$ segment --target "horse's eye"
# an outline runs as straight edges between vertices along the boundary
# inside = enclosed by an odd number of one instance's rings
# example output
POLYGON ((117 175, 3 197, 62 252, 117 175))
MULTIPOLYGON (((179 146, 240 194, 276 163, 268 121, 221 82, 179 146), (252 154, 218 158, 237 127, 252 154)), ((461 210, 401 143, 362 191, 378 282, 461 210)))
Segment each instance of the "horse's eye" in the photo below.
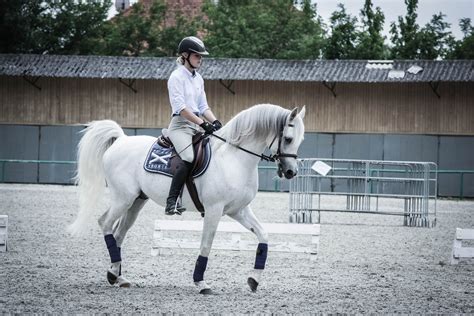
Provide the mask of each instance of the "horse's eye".
POLYGON ((286 144, 290 144, 293 140, 293 138, 291 137, 284 137, 284 140, 286 144))

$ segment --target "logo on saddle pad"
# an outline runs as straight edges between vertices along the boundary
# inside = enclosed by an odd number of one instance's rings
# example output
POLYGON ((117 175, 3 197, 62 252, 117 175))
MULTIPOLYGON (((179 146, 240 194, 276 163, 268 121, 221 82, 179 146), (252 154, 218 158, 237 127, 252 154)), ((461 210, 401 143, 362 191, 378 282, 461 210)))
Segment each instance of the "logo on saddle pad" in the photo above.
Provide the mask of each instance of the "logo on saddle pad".
MULTIPOLYGON (((172 144, 167 137, 162 135, 153 143, 145 160, 144 169, 149 172, 161 174, 172 177, 178 163, 181 159, 177 154, 172 144)), ((211 157, 211 150, 208 137, 199 141, 203 134, 198 134, 193 137, 195 159, 193 162, 193 168, 191 173, 193 178, 196 178, 202 175, 207 170, 211 157)))

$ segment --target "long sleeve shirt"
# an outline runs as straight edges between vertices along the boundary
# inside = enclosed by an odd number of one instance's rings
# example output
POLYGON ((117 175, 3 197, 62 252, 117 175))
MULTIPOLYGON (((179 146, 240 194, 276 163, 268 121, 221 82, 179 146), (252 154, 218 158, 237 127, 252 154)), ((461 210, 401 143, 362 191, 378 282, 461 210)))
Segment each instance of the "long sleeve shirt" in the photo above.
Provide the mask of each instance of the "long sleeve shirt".
POLYGON ((172 109, 172 114, 178 114, 186 107, 193 112, 198 113, 201 115, 209 108, 204 88, 204 81, 201 75, 195 71, 192 73, 187 70, 184 66, 178 66, 178 68, 173 71, 168 81, 168 90, 170 102, 172 109))

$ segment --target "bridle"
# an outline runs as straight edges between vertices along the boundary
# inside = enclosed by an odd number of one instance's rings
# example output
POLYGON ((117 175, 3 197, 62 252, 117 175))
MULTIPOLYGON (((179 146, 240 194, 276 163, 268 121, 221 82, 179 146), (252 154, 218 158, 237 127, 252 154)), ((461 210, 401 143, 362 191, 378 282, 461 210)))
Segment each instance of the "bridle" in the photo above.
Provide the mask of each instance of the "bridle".
MULTIPOLYGON (((281 145, 283 137, 283 136, 284 124, 280 129, 280 131, 278 137, 279 138, 278 143, 277 153, 271 156, 272 160, 268 160, 273 162, 277 160, 280 160, 281 157, 287 157, 297 159, 297 155, 295 154, 282 153, 281 150, 281 145)), ((276 134, 270 145, 269 146, 270 150, 273 144, 276 139, 277 135, 276 134)), ((294 127, 294 124, 288 124, 289 127, 294 127)))
MULTIPOLYGON (((297 159, 297 155, 295 154, 283 153, 281 151, 281 146, 283 135, 284 125, 282 125, 279 132, 273 139, 269 146, 269 150, 272 147, 277 137, 279 138, 277 152, 273 155, 258 154, 244 148, 238 145, 230 143, 224 138, 214 134, 210 134, 220 140, 233 146, 247 153, 260 158, 263 160, 271 162, 279 161, 280 163, 280 158, 285 157, 287 157, 297 159)), ((294 127, 292 123, 287 126, 294 127)))

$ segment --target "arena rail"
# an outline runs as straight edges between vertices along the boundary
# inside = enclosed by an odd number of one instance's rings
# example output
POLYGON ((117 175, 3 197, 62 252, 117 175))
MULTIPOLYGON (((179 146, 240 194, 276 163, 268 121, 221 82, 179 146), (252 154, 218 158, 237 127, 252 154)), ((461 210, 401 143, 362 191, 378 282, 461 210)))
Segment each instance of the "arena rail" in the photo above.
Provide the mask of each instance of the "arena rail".
MULTIPOLYGON (((6 159, 0 159, 0 183, 5 183, 5 170, 7 164, 46 164, 57 164, 74 165, 78 162, 74 161, 69 161, 47 160, 38 160, 6 159)), ((269 172, 275 173, 277 169, 276 166, 259 166, 257 170, 262 171, 266 174, 269 172)), ((280 180, 273 176, 271 176, 273 180, 273 191, 277 192, 281 191, 280 180)))
MULTIPOLYGON (((203 226, 203 221, 179 220, 155 220, 154 243, 151 252, 152 256, 163 254, 164 249, 200 249, 200 239, 197 235, 192 239, 183 237, 183 234, 191 232, 201 233, 203 226), (167 232, 172 232, 173 236, 163 236, 167 232)), ((310 259, 314 260, 319 248, 320 224, 315 224, 307 225, 279 223, 261 223, 265 230, 270 235, 295 235, 311 236, 310 242, 298 242, 288 241, 286 237, 284 242, 274 242, 270 237, 269 251, 281 252, 300 253, 311 254, 310 259)), ((258 243, 255 236, 250 240, 241 239, 241 234, 253 234, 237 222, 221 221, 218 227, 216 237, 213 243, 213 249, 218 250, 245 251, 256 251, 258 243), (218 233, 231 233, 231 238, 226 237, 218 233)))

